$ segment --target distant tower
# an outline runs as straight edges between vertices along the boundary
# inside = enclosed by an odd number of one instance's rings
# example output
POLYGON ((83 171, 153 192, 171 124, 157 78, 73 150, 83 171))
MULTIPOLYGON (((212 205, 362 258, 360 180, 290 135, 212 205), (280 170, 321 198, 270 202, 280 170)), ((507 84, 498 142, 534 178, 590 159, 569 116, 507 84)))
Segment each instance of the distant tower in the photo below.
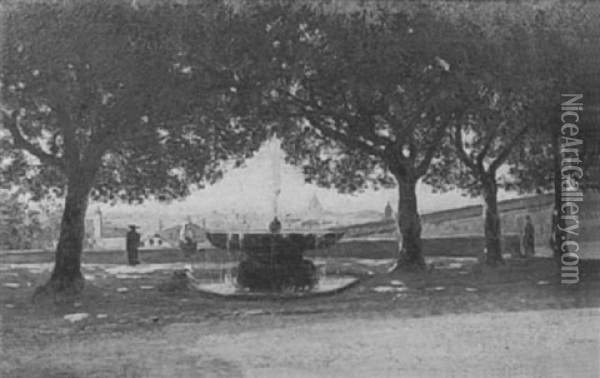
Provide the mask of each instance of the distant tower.
POLYGON ((310 213, 318 214, 322 212, 323 212, 323 208, 315 192, 310 200, 308 209, 310 213))
POLYGON ((390 201, 388 201, 385 208, 384 213, 384 218, 387 219, 392 219, 394 216, 393 208, 392 207, 390 201))

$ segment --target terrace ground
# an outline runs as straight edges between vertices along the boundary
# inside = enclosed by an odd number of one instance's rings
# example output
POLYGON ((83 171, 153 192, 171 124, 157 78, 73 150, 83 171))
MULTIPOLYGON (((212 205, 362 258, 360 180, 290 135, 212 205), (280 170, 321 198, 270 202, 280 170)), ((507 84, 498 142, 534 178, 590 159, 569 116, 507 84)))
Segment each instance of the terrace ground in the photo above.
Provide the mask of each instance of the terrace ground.
POLYGON ((123 267, 110 255, 97 255, 83 268, 88 280, 84 295, 73 302, 59 305, 30 302, 33 289, 47 279, 50 265, 29 256, 27 264, 4 260, 0 275, 0 297, 2 329, 2 352, 0 370, 2 377, 256 377, 328 377, 545 376, 599 376, 600 262, 580 261, 580 282, 574 286, 561 284, 551 259, 535 258, 529 261, 511 260, 508 266, 495 271, 483 269, 465 260, 431 261, 439 267, 422 274, 386 273, 386 249, 374 244, 369 257, 378 256, 382 264, 361 264, 361 256, 349 251, 348 257, 330 257, 329 263, 359 275, 368 269, 376 274, 364 274, 360 284, 334 296, 289 300, 279 299, 254 301, 211 298, 192 290, 167 293, 156 289, 171 277, 177 258, 148 257, 144 266, 132 269, 123 267), (68 321, 64 315, 88 314, 80 321, 68 321))

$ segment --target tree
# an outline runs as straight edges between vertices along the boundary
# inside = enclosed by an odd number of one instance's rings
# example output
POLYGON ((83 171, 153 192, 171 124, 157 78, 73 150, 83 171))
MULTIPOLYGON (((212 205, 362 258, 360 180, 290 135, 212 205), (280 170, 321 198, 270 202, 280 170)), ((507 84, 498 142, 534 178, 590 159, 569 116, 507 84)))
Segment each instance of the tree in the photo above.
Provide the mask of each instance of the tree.
POLYGON ((597 123, 600 106, 600 96, 598 92, 600 77, 595 67, 600 53, 598 41, 600 37, 600 29, 595 21, 600 14, 600 6, 595 3, 587 3, 577 7, 571 7, 567 5, 555 5, 546 11, 538 11, 532 31, 538 38, 537 48, 543 51, 544 57, 542 67, 556 72, 553 76, 556 80, 553 98, 547 100, 550 106, 540 118, 541 122, 531 125, 530 129, 532 137, 523 139, 522 148, 515 151, 509 159, 512 187, 521 192, 533 192, 554 191, 555 198, 553 222, 555 231, 552 242, 557 265, 562 267, 561 256, 570 250, 561 250, 562 240, 568 236, 563 230, 573 224, 567 224, 566 219, 561 216, 562 210, 563 162, 563 158, 576 160, 571 162, 580 167, 584 173, 583 177, 573 177, 582 190, 592 190, 600 188, 600 134, 597 123), (561 104, 569 99, 560 94, 577 93, 583 94, 584 106, 579 118, 573 123, 577 125, 577 134, 571 137, 581 140, 581 144, 576 146, 577 153, 568 152, 562 148, 567 141, 562 133, 561 104))
POLYGON ((579 219, 571 219, 576 212, 569 214, 569 210, 565 211, 562 193, 564 189, 578 189, 582 191, 600 190, 600 132, 598 128, 600 109, 600 72, 597 64, 600 53, 600 27, 596 21, 600 14, 600 6, 593 2, 561 14, 565 24, 576 25, 570 29, 570 33, 562 37, 564 41, 573 46, 569 62, 568 72, 575 77, 561 93, 582 94, 583 111, 577 112, 580 118, 575 120, 571 116, 563 118, 562 104, 569 100, 577 100, 572 96, 561 96, 561 107, 555 116, 555 127, 550 130, 553 158, 553 173, 555 197, 553 218, 554 228, 554 255, 557 265, 562 271, 563 263, 563 255, 573 251, 573 247, 566 244, 572 236, 566 231, 575 225, 575 232, 579 233, 579 219), (575 124, 578 129, 568 131, 562 127, 569 123, 575 124), (583 175, 574 170, 562 171, 569 166, 580 168, 583 175), (566 187, 566 182, 570 183, 571 188, 566 187))
POLYGON ((419 180, 427 173, 431 161, 439 149, 447 129, 460 113, 458 83, 470 67, 465 53, 473 43, 478 43, 478 33, 467 19, 453 24, 424 7, 412 13, 398 13, 365 11, 342 14, 319 13, 307 7, 284 8, 261 11, 262 26, 255 26, 255 32, 264 43, 255 53, 267 57, 265 70, 272 74, 267 99, 282 119, 277 132, 285 137, 284 147, 296 163, 304 166, 308 178, 324 186, 332 185, 344 191, 359 190, 367 185, 389 185, 396 181, 399 189, 398 222, 403 237, 399 267, 421 268, 425 265, 421 247, 421 227, 415 188, 419 180))
POLYGON ((68 3, 60 6, 41 3, 12 5, 5 14, 3 25, 1 90, 2 94, 2 185, 29 189, 37 199, 49 191, 65 197, 65 204, 54 268, 46 289, 59 292, 80 290, 84 284, 80 269, 85 217, 89 199, 140 201, 150 197, 162 199, 183 196, 196 184, 219 178, 221 174, 219 162, 232 157, 239 162, 260 144, 261 128, 247 126, 244 114, 232 111, 250 108, 243 105, 246 95, 237 94, 238 77, 243 76, 244 64, 222 47, 225 41, 233 45, 237 43, 226 31, 235 24, 236 16, 227 8, 215 2, 208 2, 190 7, 163 5, 136 9, 111 2, 68 3))
POLYGON ((550 33, 528 30, 512 20, 501 18, 495 20, 503 25, 502 34, 491 37, 480 48, 475 75, 480 76, 472 85, 462 87, 467 91, 463 104, 466 108, 463 119, 456 121, 449 139, 451 148, 441 154, 426 181, 440 190, 459 188, 474 196, 483 195, 486 263, 492 267, 503 263, 501 245, 501 224, 497 206, 497 195, 499 187, 510 190, 518 188, 512 176, 521 164, 535 165, 539 160, 524 163, 516 158, 509 162, 514 166, 506 166, 512 155, 529 155, 538 145, 536 131, 550 123, 557 86, 558 68, 557 64, 567 51, 555 49, 554 44, 548 45, 550 33), (500 168, 511 168, 502 174, 500 168))
MULTIPOLYGON (((516 95, 508 93, 500 94, 494 90, 492 102, 486 110, 475 114, 471 113, 468 119, 455 125, 452 138, 458 159, 463 166, 458 168, 460 173, 453 175, 437 176, 455 180, 453 184, 469 191, 470 195, 482 195, 484 203, 484 220, 486 263, 492 267, 503 263, 501 244, 501 223, 497 205, 497 196, 499 187, 510 189, 514 187, 512 180, 499 172, 514 151, 522 148, 523 139, 536 138, 529 128, 532 122, 537 122, 540 118, 534 118, 531 110, 542 103, 533 101, 529 102, 530 98, 523 93, 516 95)), ((542 90, 543 86, 534 84, 535 93, 553 93, 547 90, 542 90)))

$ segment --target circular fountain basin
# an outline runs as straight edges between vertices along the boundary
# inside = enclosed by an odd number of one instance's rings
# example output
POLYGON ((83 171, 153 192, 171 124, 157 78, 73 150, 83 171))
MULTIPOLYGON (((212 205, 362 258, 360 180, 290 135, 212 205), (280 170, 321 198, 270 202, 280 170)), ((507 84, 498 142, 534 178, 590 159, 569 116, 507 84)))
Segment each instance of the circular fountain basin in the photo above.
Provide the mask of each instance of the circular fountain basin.
POLYGON ((353 286, 359 282, 360 278, 356 276, 346 275, 327 275, 319 278, 318 284, 309 291, 289 291, 275 292, 255 291, 245 288, 240 287, 233 282, 220 282, 200 283, 195 285, 196 289, 206 294, 227 298, 296 298, 334 294, 338 293, 353 286))

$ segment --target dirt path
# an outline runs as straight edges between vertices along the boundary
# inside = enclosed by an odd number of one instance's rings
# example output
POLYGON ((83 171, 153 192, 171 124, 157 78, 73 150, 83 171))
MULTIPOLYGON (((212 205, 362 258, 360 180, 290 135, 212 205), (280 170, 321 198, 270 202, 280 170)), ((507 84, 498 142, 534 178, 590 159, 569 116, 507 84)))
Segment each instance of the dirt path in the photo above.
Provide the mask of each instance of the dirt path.
POLYGON ((22 367, 8 376, 19 377, 45 377, 68 373, 70 377, 266 377, 553 377, 600 377, 600 309, 577 309, 439 316, 420 318, 396 318, 354 319, 341 316, 336 319, 322 319, 309 316, 245 316, 233 319, 192 324, 173 324, 158 332, 121 336, 107 336, 101 339, 93 338, 52 347, 21 358, 22 367))
MULTIPOLYGON (((213 335, 199 339, 194 347, 187 350, 188 355, 210 355, 217 360, 225 360, 245 373, 247 377, 470 377, 600 377, 600 310, 571 310, 566 311, 553 311, 446 316, 412 319, 355 320, 321 324, 305 324, 295 327, 246 332, 236 335, 213 335)), ((169 332, 170 339, 181 333, 190 331, 189 327, 175 326, 169 332)))

